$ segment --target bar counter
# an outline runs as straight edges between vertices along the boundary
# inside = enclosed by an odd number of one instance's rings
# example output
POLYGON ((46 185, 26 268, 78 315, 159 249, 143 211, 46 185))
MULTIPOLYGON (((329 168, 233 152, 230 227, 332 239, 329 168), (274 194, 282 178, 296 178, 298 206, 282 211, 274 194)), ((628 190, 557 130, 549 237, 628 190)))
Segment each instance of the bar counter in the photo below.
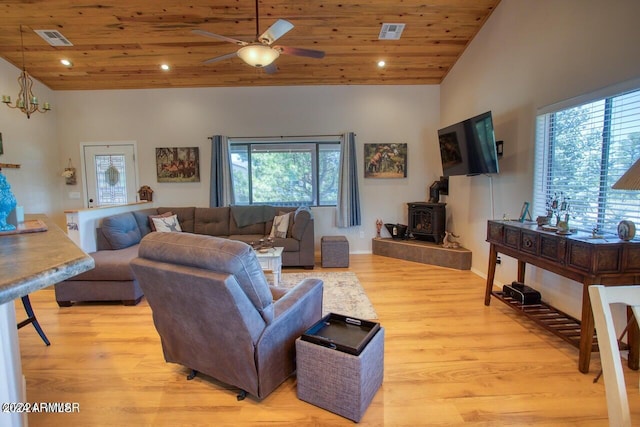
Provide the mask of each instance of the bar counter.
MULTIPOLYGON (((43 215, 27 215, 25 220, 39 220, 47 227, 45 231, 0 235, 0 379, 0 403, 14 403, 27 401, 21 365, 14 300, 35 291, 47 287, 90 269, 94 268, 94 260, 74 244, 61 229, 43 215)), ((0 426, 22 426, 27 424, 26 414, 14 412, 0 412, 0 426)))
POLYGON ((74 244, 61 229, 43 215, 27 215, 25 219, 30 220, 38 219, 44 222, 48 231, 7 235, 0 235, 0 305, 40 289, 47 287, 88 270, 94 268, 94 260, 74 244))

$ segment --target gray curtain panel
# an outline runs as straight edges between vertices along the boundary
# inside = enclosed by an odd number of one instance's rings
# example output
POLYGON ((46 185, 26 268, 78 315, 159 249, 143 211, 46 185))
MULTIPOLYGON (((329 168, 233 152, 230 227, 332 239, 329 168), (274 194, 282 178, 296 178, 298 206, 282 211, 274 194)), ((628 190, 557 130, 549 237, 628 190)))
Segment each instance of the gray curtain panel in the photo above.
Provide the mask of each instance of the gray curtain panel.
POLYGON ((361 225, 361 217, 359 195, 355 136, 353 132, 344 133, 341 146, 339 183, 337 209, 337 227, 344 228, 361 225))
POLYGON ((233 195, 231 187, 230 158, 229 154, 228 137, 220 135, 214 135, 212 138, 210 188, 210 207, 218 207, 229 206, 233 201, 233 195))

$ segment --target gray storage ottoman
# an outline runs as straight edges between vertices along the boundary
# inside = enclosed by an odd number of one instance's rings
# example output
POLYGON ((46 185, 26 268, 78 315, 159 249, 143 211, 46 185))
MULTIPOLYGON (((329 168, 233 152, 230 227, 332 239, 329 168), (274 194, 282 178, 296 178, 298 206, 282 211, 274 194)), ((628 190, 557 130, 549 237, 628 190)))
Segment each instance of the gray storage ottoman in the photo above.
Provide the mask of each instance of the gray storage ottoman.
POLYGON ((321 263, 322 267, 349 267, 349 243, 345 236, 323 236, 321 239, 321 263))
POLYGON ((382 383, 384 374, 384 328, 381 327, 359 355, 354 355, 297 338, 296 343, 297 395, 300 399, 350 419, 356 422, 360 421, 382 383))

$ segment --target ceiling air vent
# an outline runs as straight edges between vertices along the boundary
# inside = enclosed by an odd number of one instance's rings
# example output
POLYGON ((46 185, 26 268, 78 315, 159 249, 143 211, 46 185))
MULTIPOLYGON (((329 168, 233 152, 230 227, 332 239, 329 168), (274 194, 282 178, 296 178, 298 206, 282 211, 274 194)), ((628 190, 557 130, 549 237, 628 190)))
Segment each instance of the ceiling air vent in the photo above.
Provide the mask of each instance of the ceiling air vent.
POLYGON ((405 24, 399 23, 383 23, 379 36, 379 40, 399 40, 403 31, 405 27, 405 24))
POLYGON ((64 36, 57 30, 34 30, 39 36, 52 46, 73 46, 73 44, 64 36))

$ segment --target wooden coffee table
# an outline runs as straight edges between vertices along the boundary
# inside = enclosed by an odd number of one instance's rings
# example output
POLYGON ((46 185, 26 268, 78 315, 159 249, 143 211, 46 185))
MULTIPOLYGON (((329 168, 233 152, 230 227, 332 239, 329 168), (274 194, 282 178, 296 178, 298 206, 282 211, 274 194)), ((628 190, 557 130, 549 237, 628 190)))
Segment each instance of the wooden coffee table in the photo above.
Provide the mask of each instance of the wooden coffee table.
POLYGON ((264 272, 270 271, 273 275, 274 286, 279 286, 280 281, 281 277, 283 247, 274 247, 272 248, 264 249, 260 249, 255 251, 262 268, 264 272))

